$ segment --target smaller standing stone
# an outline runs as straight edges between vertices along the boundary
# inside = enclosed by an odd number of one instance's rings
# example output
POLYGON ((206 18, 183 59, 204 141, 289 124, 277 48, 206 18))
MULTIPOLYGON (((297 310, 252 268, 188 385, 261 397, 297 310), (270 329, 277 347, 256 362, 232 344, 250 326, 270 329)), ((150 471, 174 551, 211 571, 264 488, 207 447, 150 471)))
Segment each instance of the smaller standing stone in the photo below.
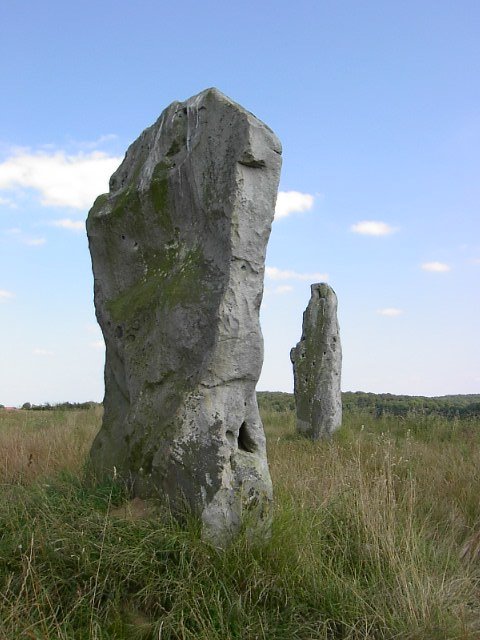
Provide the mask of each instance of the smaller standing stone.
POLYGON ((326 283, 311 284, 311 298, 303 316, 302 337, 295 347, 291 349, 290 357, 293 365, 297 424, 298 431, 314 440, 330 436, 342 423, 341 380, 341 366, 342 356, 337 311, 337 297, 332 288, 326 283))

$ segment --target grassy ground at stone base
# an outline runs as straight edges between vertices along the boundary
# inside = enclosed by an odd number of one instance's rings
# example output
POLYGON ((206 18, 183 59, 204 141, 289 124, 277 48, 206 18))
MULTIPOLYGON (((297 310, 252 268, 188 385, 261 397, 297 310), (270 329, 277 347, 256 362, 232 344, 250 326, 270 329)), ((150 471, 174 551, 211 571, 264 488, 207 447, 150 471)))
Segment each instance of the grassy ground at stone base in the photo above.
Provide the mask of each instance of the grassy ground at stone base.
POLYGON ((292 412, 267 412, 263 414, 268 440, 270 466, 275 490, 275 514, 271 540, 262 547, 253 547, 242 536, 226 552, 219 552, 202 542, 195 522, 182 529, 171 519, 155 520, 117 517, 125 498, 113 484, 90 489, 81 484, 84 461, 101 418, 99 408, 83 411, 0 411, 0 639, 50 639, 271 640, 364 639, 479 639, 480 627, 480 422, 422 418, 402 419, 349 415, 331 442, 312 443, 296 436, 292 412))

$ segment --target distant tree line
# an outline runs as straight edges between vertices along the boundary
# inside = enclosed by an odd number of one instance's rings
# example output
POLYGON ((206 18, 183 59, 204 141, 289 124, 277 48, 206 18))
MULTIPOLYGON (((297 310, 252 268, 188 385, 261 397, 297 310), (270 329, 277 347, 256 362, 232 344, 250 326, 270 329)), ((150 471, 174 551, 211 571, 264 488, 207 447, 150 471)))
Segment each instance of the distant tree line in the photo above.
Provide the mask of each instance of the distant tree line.
MULTIPOLYGON (((376 417, 390 415, 402 417, 416 415, 426 416, 430 415, 451 418, 480 418, 480 394, 458 395, 451 395, 435 397, 414 396, 387 394, 378 394, 362 392, 343 392, 342 396, 343 412, 348 413, 366 412, 376 417)), ((295 410, 295 402, 293 393, 277 392, 257 392, 258 406, 264 411, 283 412, 295 410)), ((80 403, 65 402, 57 404, 48 404, 37 405, 27 402, 20 407, 25 410, 40 411, 88 410, 100 404, 92 401, 80 403)))
POLYGON ((435 397, 413 396, 386 394, 377 394, 361 392, 344 392, 342 396, 344 411, 352 411, 365 410, 378 417, 385 415, 405 416, 410 415, 435 415, 450 418, 480 418, 480 394, 460 395, 451 395, 435 397))
MULTIPOLYGON (((401 416, 422 415, 434 415, 449 418, 480 418, 480 394, 460 395, 451 395, 435 397, 413 396, 386 394, 378 394, 362 392, 343 392, 342 396, 343 412, 348 413, 356 413, 360 411, 366 412, 376 417, 387 415, 401 416)), ((258 404, 262 410, 280 412, 294 410, 295 406, 294 395, 290 393, 272 392, 257 392, 258 404)))
POLYGON ((70 410, 86 410, 90 409, 94 407, 99 404, 92 401, 87 401, 89 402, 77 403, 66 402, 55 404, 46 403, 39 405, 32 404, 28 402, 24 403, 21 408, 24 410, 41 411, 48 411, 57 410, 61 411, 70 410))
POLYGON ((257 397, 259 408, 265 411, 271 411, 278 412, 291 411, 295 410, 295 402, 293 393, 279 392, 257 392, 257 397))

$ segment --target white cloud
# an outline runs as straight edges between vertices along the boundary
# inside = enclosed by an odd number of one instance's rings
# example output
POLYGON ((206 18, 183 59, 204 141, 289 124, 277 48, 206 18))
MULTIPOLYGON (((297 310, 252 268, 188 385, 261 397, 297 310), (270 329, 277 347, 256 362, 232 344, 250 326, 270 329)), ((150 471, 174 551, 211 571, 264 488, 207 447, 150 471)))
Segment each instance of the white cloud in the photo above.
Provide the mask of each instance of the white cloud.
POLYGON ((296 191, 291 191, 283 192, 278 192, 275 210, 275 219, 278 219, 286 217, 293 213, 298 213, 310 210, 313 207, 314 199, 313 195, 296 191))
POLYGON ((390 307, 392 308, 386 308, 377 310, 377 314, 388 317, 396 317, 402 314, 403 310, 396 308, 390 307))
POLYGON ((49 151, 45 150, 35 151, 21 149, 13 152, 4 162, 0 163, 0 190, 25 189, 32 189, 40 193, 42 206, 69 207, 83 210, 88 209, 99 194, 108 191, 108 180, 119 164, 122 158, 112 156, 100 151, 95 151, 73 155, 68 155, 63 150, 49 151))
POLYGON ((313 273, 300 273, 290 270, 281 270, 275 267, 269 267, 267 266, 265 270, 266 277, 272 280, 292 280, 316 282, 323 281, 327 281, 329 277, 327 273, 321 273, 317 272, 313 273))
POLYGON ((76 148, 89 149, 94 149, 98 150, 98 148, 107 143, 117 140, 118 136, 115 134, 107 134, 99 136, 96 140, 90 141, 78 141, 72 140, 71 142, 76 148))
POLYGON ((362 221, 355 224, 351 225, 350 230, 355 233, 363 235, 378 236, 382 236, 389 235, 399 230, 397 228, 393 227, 384 222, 378 221, 362 221))
POLYGON ((276 287, 273 292, 276 294, 284 294, 293 291, 293 286, 289 285, 280 285, 276 287))
POLYGON ((49 350, 42 348, 35 348, 32 353, 37 356, 46 356, 53 355, 53 352, 49 350))
POLYGON ((470 260, 471 264, 476 265, 480 265, 480 258, 475 258, 470 260))
POLYGON ((30 246, 41 246, 45 244, 47 239, 43 238, 24 238, 20 240, 22 243, 27 245, 30 246))
POLYGON ((85 331, 90 334, 100 334, 100 332, 98 324, 88 323, 86 323, 84 329, 85 327, 85 331))
POLYGON ((0 303, 5 302, 8 300, 9 300, 14 297, 14 294, 12 292, 5 290, 0 290, 0 303))
POLYGON ((266 286, 264 291, 265 295, 281 295, 289 293, 293 291, 294 287, 291 285, 279 285, 273 288, 267 287, 266 286))
POLYGON ((11 228, 4 231, 3 233, 8 236, 12 236, 12 241, 18 242, 28 246, 41 246, 46 243, 46 239, 42 237, 33 237, 25 235, 20 228, 11 228))
POLYGON ((0 197, 0 206, 3 206, 11 208, 17 208, 17 206, 15 202, 8 198, 6 198, 0 197))
POLYGON ((94 349, 99 350, 105 350, 105 343, 98 324, 89 323, 85 325, 85 330, 90 336, 89 346, 94 349))
POLYGON ((447 272, 451 270, 451 267, 447 264, 439 262, 431 262, 423 263, 421 266, 422 269, 426 271, 433 272, 441 273, 443 272, 447 272))
POLYGON ((66 229, 77 232, 85 231, 85 221, 78 221, 67 218, 64 219, 54 220, 50 222, 51 226, 66 229))

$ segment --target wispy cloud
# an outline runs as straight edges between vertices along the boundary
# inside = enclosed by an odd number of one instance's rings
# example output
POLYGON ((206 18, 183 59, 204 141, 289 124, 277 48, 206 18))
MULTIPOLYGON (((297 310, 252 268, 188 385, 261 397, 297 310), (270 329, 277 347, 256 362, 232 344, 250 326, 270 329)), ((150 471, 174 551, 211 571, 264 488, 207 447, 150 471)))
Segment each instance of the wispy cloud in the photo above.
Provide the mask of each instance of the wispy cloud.
POLYGON ((13 151, 7 159, 0 163, 0 190, 31 189, 39 193, 41 204, 45 206, 62 207, 69 207, 82 210, 89 208, 97 195, 108 190, 108 180, 121 161, 120 157, 111 156, 101 151, 82 152, 75 155, 68 155, 64 150, 37 150, 22 149, 13 151))
POLYGON ((42 348, 36 348, 32 350, 33 355, 40 356, 49 356, 54 354, 54 352, 50 350, 42 348))
POLYGON ((10 237, 12 242, 17 242, 29 246, 41 246, 46 243, 46 239, 43 237, 34 237, 27 235, 19 228, 15 227, 3 231, 3 234, 10 237))
POLYGON ((380 315, 388 317, 396 317, 402 314, 403 312, 404 311, 398 308, 390 307, 388 308, 378 309, 377 312, 380 315))
POLYGON ((311 273, 301 273, 291 270, 282 270, 275 267, 269 267, 267 266, 265 270, 266 277, 271 280, 281 281, 282 280, 287 280, 308 281, 312 282, 327 281, 329 277, 327 273, 321 273, 317 272, 311 273))
POLYGON ((289 285, 280 285, 276 287, 273 292, 277 294, 284 294, 293 291, 293 286, 289 285))
POLYGON ((294 213, 299 213, 307 211, 313 207, 314 199, 313 195, 296 191, 285 191, 287 192, 280 191, 277 196, 275 211, 275 219, 285 218, 294 213))
POLYGON ((12 200, 9 198, 0 197, 0 206, 16 209, 14 208, 17 208, 17 204, 12 200))
POLYGON ((65 229, 76 232, 85 231, 85 222, 81 220, 80 221, 67 218, 63 219, 53 220, 48 224, 55 227, 65 229))
POLYGON ((9 291, 0 289, 0 303, 6 302, 14 297, 14 293, 13 293, 9 291))
POLYGON ((41 246, 45 244, 46 243, 46 239, 42 237, 36 238, 26 237, 24 237, 19 240, 24 244, 30 246, 41 246))
POLYGON ((448 264, 440 262, 434 261, 432 262, 427 262, 422 264, 421 267, 424 270, 430 272, 442 273, 450 271, 452 269, 448 264))
POLYGON ((350 230, 355 233, 363 235, 376 236, 383 236, 390 235, 398 231, 398 228, 381 221, 361 221, 357 223, 350 226, 350 230))
POLYGON ((269 287, 265 287, 265 294, 268 295, 282 295, 287 294, 293 291, 294 287, 291 285, 279 285, 273 288, 269 287))
POLYGON ((98 150, 101 147, 107 143, 109 143, 118 139, 118 136, 115 134, 106 134, 99 136, 96 140, 88 141, 79 141, 71 140, 71 143, 75 148, 80 149, 98 150))
POLYGON ((479 266, 480 264, 480 258, 474 258, 470 260, 470 263, 474 265, 479 266))
POLYGON ((87 323, 84 328, 87 333, 89 334, 90 338, 88 345, 92 348, 97 350, 101 350, 105 348, 105 343, 98 324, 87 323))

